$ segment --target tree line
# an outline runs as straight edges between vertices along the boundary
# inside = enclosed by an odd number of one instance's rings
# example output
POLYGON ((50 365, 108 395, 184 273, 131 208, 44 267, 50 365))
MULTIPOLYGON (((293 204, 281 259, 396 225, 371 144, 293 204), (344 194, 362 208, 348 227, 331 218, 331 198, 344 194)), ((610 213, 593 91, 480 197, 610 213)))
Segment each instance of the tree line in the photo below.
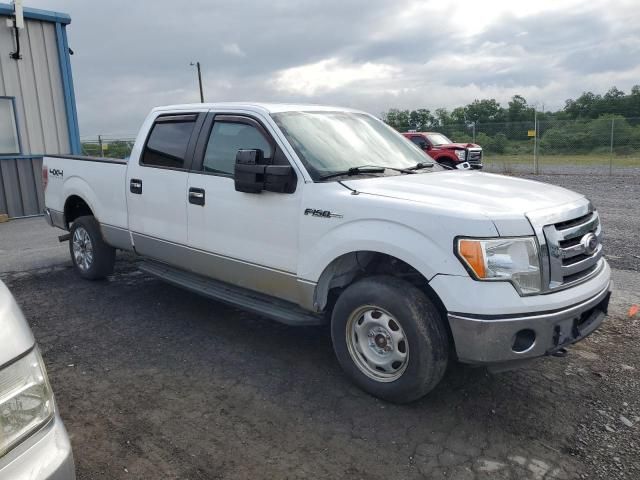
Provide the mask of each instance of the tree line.
MULTIPOLYGON (((477 99, 465 106, 457 107, 450 111, 445 108, 438 108, 432 112, 428 109, 403 110, 394 108, 382 113, 382 120, 399 131, 436 129, 451 125, 473 125, 493 123, 533 122, 536 107, 530 105, 522 95, 514 95, 504 108, 496 99, 477 99)), ((635 85, 628 95, 614 86, 604 94, 596 94, 592 92, 585 92, 577 98, 565 100, 565 107, 557 111, 541 111, 541 106, 537 107, 538 119, 542 121, 561 120, 595 119, 607 114, 625 117, 640 117, 640 85, 635 85)))
POLYGON ((488 152, 514 154, 528 152, 532 149, 530 134, 534 127, 534 113, 538 120, 537 135, 540 140, 540 148, 552 153, 596 153, 610 147, 613 136, 614 152, 625 155, 640 151, 640 85, 635 85, 628 94, 613 86, 604 95, 586 91, 576 99, 567 99, 562 109, 555 111, 541 111, 541 106, 532 106, 522 95, 516 95, 504 106, 494 99, 477 99, 465 106, 452 109, 438 108, 432 112, 428 109, 403 110, 392 108, 382 114, 382 120, 397 130, 403 132, 410 130, 423 131, 437 131, 445 134, 455 141, 466 142, 476 141, 488 152))

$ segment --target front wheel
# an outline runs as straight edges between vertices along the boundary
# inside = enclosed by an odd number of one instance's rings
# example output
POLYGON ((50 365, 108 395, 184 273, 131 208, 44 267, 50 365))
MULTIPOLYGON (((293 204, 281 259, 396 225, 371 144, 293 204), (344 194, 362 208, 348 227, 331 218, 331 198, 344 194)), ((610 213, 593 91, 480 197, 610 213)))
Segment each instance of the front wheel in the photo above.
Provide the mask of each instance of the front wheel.
POLYGON ((440 312, 424 293, 408 282, 391 276, 376 276, 363 279, 349 286, 338 298, 333 312, 331 325, 333 345, 337 357, 344 371, 360 388, 377 397, 397 403, 406 403, 422 397, 434 388, 442 378, 446 370, 449 356, 448 347, 448 336, 440 312))
POLYGON ((113 272, 115 260, 115 249, 105 243, 102 237, 98 223, 93 216, 83 216, 78 218, 74 221, 70 230, 70 237, 69 246, 71 258, 76 271, 84 278, 92 280, 104 278, 113 272))

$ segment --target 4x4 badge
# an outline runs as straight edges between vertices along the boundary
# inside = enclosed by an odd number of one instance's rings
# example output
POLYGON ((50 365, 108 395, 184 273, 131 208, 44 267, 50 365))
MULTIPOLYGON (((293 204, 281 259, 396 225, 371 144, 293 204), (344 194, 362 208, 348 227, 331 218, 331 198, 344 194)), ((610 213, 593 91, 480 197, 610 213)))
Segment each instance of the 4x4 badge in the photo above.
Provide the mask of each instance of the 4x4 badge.
POLYGON ((334 213, 330 212, 332 211, 317 209, 307 208, 304 212, 305 215, 310 215, 315 217, 330 218, 343 218, 343 215, 334 213))

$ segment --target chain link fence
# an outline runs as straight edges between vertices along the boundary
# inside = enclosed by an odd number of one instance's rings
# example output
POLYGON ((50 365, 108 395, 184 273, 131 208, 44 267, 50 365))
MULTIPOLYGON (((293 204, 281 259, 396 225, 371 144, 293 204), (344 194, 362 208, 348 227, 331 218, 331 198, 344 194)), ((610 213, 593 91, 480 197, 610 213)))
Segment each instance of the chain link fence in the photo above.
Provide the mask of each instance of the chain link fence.
MULTIPOLYGON (((582 174, 611 175, 640 174, 640 117, 629 118, 615 117, 580 120, 536 120, 521 122, 461 124, 454 124, 431 129, 444 134, 454 142, 477 143, 483 148, 485 169, 492 172, 510 174, 582 174)), ((100 135, 81 139, 83 150, 86 155, 114 158, 126 158, 130 155, 135 139, 135 135, 128 136, 100 135)))
POLYGON ((447 125, 433 130, 446 134, 453 142, 467 142, 476 143, 483 147, 484 162, 486 170, 503 173, 562 174, 594 174, 599 175, 640 174, 640 117, 626 118, 616 117, 579 120, 535 120, 524 122, 487 123, 447 125))
POLYGON ((135 135, 100 135, 93 137, 85 137, 81 138, 81 142, 82 150, 84 155, 111 158, 128 158, 135 142, 135 135))

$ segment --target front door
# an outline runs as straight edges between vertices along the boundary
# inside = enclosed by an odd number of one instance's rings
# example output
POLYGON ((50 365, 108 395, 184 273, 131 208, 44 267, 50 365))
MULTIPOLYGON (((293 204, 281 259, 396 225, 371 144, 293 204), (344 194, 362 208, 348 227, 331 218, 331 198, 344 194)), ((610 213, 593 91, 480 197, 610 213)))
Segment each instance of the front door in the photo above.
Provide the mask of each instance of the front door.
POLYGON ((239 149, 259 149, 263 151, 265 164, 290 164, 268 129, 258 119, 243 115, 223 115, 210 113, 203 127, 194 158, 193 168, 188 178, 189 202, 187 206, 188 226, 188 244, 198 255, 198 264, 192 266, 192 270, 226 282, 293 301, 297 300, 297 285, 296 278, 298 247, 298 223, 301 212, 301 188, 289 193, 262 192, 258 193, 243 193, 235 190, 234 181, 235 158, 239 149))

